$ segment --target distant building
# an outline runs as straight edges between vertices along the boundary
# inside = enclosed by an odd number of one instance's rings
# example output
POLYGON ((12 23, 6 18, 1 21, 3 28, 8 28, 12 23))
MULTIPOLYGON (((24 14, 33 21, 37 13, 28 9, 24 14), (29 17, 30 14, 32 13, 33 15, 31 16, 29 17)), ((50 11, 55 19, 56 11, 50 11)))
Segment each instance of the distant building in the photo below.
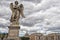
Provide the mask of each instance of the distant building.
POLYGON ((47 36, 48 40, 60 40, 60 33, 54 33, 50 34, 47 36))
POLYGON ((53 34, 44 35, 40 37, 41 39, 39 40, 60 40, 60 33, 51 33, 53 34))
POLYGON ((24 37, 29 37, 29 34, 27 32, 24 37))
POLYGON ((60 33, 54 33, 46 35, 44 35, 40 33, 34 33, 30 35, 30 40, 60 40, 60 33))
POLYGON ((45 35, 41 36, 41 39, 39 40, 48 40, 47 36, 45 35))
POLYGON ((34 33, 29 36, 30 38, 30 40, 41 40, 41 36, 43 36, 43 34, 39 33, 34 33))

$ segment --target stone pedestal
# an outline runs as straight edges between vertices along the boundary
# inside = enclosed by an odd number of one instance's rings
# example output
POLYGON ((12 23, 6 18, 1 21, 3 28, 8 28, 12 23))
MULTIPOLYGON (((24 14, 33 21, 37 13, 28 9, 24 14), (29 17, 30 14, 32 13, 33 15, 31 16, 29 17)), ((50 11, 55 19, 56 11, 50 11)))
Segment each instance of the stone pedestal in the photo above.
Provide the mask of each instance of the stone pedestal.
POLYGON ((19 36, 19 32, 20 26, 9 26, 9 31, 7 40, 20 40, 19 36))

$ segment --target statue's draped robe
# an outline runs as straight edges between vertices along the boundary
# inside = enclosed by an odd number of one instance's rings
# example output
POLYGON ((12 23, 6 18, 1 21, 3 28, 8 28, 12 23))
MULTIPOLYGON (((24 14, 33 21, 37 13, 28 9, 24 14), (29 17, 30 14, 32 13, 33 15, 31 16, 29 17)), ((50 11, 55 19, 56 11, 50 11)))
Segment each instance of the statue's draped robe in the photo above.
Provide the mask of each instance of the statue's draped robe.
POLYGON ((19 7, 20 6, 17 5, 13 6, 13 8, 11 8, 12 12, 12 15, 10 20, 11 22, 16 21, 18 21, 20 17, 19 8, 19 7))
POLYGON ((15 20, 13 21, 18 21, 20 17, 19 7, 17 6, 14 7, 15 12, 14 17, 15 20))

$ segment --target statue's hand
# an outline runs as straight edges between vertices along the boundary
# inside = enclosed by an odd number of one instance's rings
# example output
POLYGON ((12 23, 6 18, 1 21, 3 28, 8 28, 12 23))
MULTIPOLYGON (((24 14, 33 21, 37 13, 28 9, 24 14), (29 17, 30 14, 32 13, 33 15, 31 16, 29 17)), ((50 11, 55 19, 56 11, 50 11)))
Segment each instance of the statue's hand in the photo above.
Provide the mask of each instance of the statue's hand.
POLYGON ((25 18, 25 16, 22 17, 25 18))

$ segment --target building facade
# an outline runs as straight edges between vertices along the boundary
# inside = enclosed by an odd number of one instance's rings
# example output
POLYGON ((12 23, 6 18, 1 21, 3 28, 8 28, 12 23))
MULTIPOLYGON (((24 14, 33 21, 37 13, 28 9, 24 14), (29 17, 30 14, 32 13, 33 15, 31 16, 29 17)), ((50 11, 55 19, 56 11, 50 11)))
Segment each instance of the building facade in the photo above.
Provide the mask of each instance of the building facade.
POLYGON ((34 33, 29 36, 30 40, 41 40, 41 36, 43 36, 43 34, 39 33, 34 33))
POLYGON ((44 35, 40 33, 34 33, 30 35, 30 40, 60 40, 60 33, 54 33, 46 35, 44 35))

